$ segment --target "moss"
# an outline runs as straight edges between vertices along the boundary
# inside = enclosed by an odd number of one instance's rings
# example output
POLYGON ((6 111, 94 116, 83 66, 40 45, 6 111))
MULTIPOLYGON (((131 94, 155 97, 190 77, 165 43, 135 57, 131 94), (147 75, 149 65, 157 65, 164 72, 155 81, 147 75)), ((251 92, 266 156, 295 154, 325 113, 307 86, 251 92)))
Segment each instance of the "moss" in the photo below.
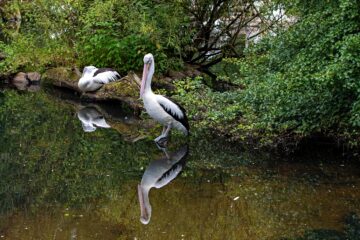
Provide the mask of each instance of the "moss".
POLYGON ((98 91, 107 95, 113 95, 125 97, 132 97, 136 99, 140 98, 139 97, 139 88, 134 84, 127 82, 129 81, 123 80, 124 81, 114 82, 106 85, 101 89, 98 91))
POLYGON ((52 83, 56 81, 62 82, 62 81, 66 82, 77 83, 79 78, 79 76, 70 68, 63 67, 59 67, 57 68, 53 68, 46 71, 43 76, 43 80, 47 82, 52 83))

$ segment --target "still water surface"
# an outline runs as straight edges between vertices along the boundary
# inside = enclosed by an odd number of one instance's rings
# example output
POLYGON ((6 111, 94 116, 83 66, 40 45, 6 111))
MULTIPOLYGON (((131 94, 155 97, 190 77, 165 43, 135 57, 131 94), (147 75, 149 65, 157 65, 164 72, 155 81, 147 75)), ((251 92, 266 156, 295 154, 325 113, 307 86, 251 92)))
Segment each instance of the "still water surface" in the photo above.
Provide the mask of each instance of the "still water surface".
POLYGON ((346 161, 329 149, 310 150, 294 158, 280 158, 267 153, 243 151, 216 139, 195 134, 187 141, 174 134, 166 151, 159 150, 152 140, 162 128, 153 129, 151 123, 138 119, 128 110, 117 104, 98 105, 81 103, 71 98, 64 98, 53 92, 20 93, 7 89, 0 92, 0 239, 157 239, 358 239, 360 235, 360 168, 358 164, 346 161))

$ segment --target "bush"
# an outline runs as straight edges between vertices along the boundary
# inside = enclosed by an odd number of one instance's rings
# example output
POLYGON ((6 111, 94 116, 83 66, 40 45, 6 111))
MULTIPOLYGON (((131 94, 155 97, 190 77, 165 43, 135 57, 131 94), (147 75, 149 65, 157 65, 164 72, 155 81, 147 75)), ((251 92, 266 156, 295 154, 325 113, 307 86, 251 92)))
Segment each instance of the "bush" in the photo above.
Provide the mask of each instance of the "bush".
POLYGON ((184 101, 192 102, 187 106, 191 108, 193 104, 199 108, 207 106, 205 113, 201 118, 202 124, 216 129, 220 132, 234 139, 250 141, 255 139, 266 145, 275 145, 286 142, 295 143, 301 139, 319 134, 345 140, 352 145, 358 145, 360 138, 360 51, 360 2, 353 0, 338 0, 329 5, 327 1, 312 2, 310 5, 301 1, 296 2, 291 7, 299 16, 296 23, 276 35, 265 38, 259 43, 247 50, 245 58, 239 59, 224 59, 226 63, 232 65, 231 70, 238 69, 227 74, 221 78, 245 88, 221 93, 214 92, 209 89, 192 91, 183 96, 184 101))
POLYGON ((338 137, 346 137, 350 140, 359 138, 358 133, 351 135, 359 130, 359 119, 360 83, 359 79, 360 69, 360 2, 351 0, 341 0, 329 5, 326 1, 319 1, 315 7, 311 9, 304 7, 303 3, 295 5, 298 11, 303 10, 300 19, 287 30, 275 36, 264 40, 248 52, 246 61, 235 61, 241 71, 241 76, 237 81, 245 84, 246 88, 242 94, 241 103, 246 118, 253 122, 255 129, 273 134, 277 137, 286 134, 292 134, 303 137, 318 134, 332 135, 338 137))
MULTIPOLYGON (((20 33, 14 34, 0 35, 0 41, 6 42, 6 46, 0 46, 9 58, 0 65, 0 70, 12 72, 25 69, 40 71, 47 67, 69 65, 76 64, 81 67, 88 65, 95 65, 99 67, 112 67, 124 73, 130 70, 141 70, 143 56, 150 51, 155 55, 157 63, 157 72, 163 72, 169 69, 177 69, 182 67, 180 46, 184 39, 180 37, 179 31, 186 20, 180 9, 178 1, 162 2, 154 6, 151 1, 105 0, 98 0, 91 2, 80 0, 70 1, 58 0, 54 1, 36 0, 14 5, 11 1, 4 7, 8 12, 16 6, 20 10, 22 19, 20 33)), ((5 24, 0 22, 0 26, 5 24)))

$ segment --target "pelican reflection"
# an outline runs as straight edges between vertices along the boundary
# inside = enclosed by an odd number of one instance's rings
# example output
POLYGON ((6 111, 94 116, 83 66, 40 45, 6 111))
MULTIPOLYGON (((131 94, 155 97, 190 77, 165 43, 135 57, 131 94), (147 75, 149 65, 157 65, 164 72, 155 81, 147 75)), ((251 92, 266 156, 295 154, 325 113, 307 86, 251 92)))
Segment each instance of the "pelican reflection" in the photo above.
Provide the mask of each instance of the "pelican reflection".
POLYGON ((152 161, 144 172, 140 185, 138 185, 138 194, 140 206, 141 214, 140 221, 144 224, 148 224, 150 221, 152 210, 151 205, 149 199, 149 192, 152 187, 161 188, 166 185, 170 183, 174 179, 175 179, 182 170, 185 165, 185 161, 188 151, 188 146, 186 145, 180 148, 176 151, 172 153, 168 153, 166 149, 163 149, 165 157, 152 161))
POLYGON ((104 128, 109 128, 111 127, 105 120, 101 112, 99 112, 96 108, 92 107, 84 107, 78 111, 77 115, 82 124, 83 130, 86 132, 91 132, 95 131, 97 127, 104 128))

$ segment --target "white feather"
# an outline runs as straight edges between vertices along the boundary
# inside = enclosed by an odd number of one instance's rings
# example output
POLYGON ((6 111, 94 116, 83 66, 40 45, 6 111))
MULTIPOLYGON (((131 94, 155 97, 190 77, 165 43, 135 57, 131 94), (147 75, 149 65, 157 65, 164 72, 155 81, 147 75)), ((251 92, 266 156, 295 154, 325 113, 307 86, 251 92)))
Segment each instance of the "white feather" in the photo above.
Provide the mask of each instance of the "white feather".
POLYGON ((95 91, 102 87, 104 84, 108 84, 110 82, 117 80, 120 75, 115 71, 106 71, 98 74, 94 77, 95 72, 99 69, 93 66, 88 66, 83 69, 83 73, 81 78, 79 79, 78 86, 81 91, 86 92, 91 91, 95 91))
POLYGON ((108 71, 97 74, 94 78, 94 81, 101 84, 106 84, 113 81, 117 80, 117 79, 119 75, 116 71, 108 71))
POLYGON ((93 74, 97 69, 96 67, 92 66, 86 66, 88 67, 84 67, 82 77, 87 76, 92 76, 93 74))

